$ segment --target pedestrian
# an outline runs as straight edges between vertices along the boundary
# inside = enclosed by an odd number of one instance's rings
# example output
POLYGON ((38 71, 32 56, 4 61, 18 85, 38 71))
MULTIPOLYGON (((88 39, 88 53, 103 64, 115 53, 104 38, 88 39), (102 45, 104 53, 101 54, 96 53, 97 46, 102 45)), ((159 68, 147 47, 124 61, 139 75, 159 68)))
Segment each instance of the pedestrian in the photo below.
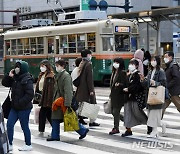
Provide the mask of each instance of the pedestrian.
POLYGON ((151 55, 149 51, 145 51, 144 56, 143 64, 144 72, 144 76, 146 77, 148 73, 149 66, 151 59, 151 55))
MULTIPOLYGON (((82 71, 80 85, 78 86, 76 96, 76 100, 79 102, 87 102, 91 104, 96 104, 96 99, 94 87, 93 74, 91 59, 92 57, 92 52, 88 49, 84 49, 86 50, 82 50, 81 54, 82 60, 80 64, 79 69, 80 72, 79 75, 82 71), (81 70, 83 69, 84 71, 81 70)), ((95 122, 96 119, 90 119, 89 127, 90 126, 99 126, 100 124, 95 122)))
POLYGON ((0 154, 7 154, 9 150, 9 146, 8 141, 7 134, 4 122, 4 118, 2 108, 0 103, 0 127, 1 125, 0 130, 0 154))
MULTIPOLYGON (((150 67, 150 72, 149 70, 146 80, 145 78, 145 83, 146 81, 148 89, 150 88, 148 87, 153 87, 162 86, 166 87, 166 76, 164 71, 161 67, 160 69, 161 63, 161 61, 159 56, 154 56, 151 58, 150 67)), ((158 132, 157 127, 160 126, 162 127, 162 133, 165 133, 166 129, 166 127, 165 123, 161 120, 163 104, 151 105, 147 104, 148 113, 148 117, 147 126, 152 127, 152 132, 146 137, 150 137, 154 138, 158 137, 158 132)))
POLYGON ((128 98, 127 103, 124 104, 124 125, 126 128, 126 130, 124 134, 122 134, 122 137, 128 136, 133 134, 132 133, 131 127, 133 127, 137 125, 146 124, 147 122, 147 117, 143 110, 139 108, 138 103, 136 97, 139 93, 143 91, 143 89, 140 82, 140 77, 138 69, 139 64, 137 60, 136 59, 132 59, 129 63, 129 64, 128 68, 130 73, 128 76, 129 83, 127 87, 122 90, 128 94, 128 98))
POLYGON ((108 133, 111 135, 115 134, 120 133, 119 130, 120 113, 121 109, 126 101, 126 99, 125 94, 123 90, 126 86, 127 88, 127 82, 128 84, 126 73, 124 70, 125 70, 124 60, 121 58, 115 58, 113 64, 112 73, 110 83, 111 92, 110 95, 111 102, 112 114, 114 118, 114 125, 113 129, 108 133))
POLYGON ((9 142, 9 150, 12 151, 13 147, 13 143, 14 127, 18 119, 20 121, 21 127, 23 131, 25 139, 25 144, 23 147, 19 148, 19 151, 30 151, 32 150, 31 139, 31 133, 29 127, 29 120, 30 114, 32 107, 32 100, 34 96, 33 82, 33 78, 29 72, 28 73, 29 66, 27 62, 23 61, 19 61, 15 63, 15 67, 7 75, 6 74, 2 80, 2 85, 6 87, 10 87, 11 89, 12 108, 8 117, 7 125, 7 129, 9 142))
POLYGON ((164 57, 164 61, 166 66, 165 70, 167 81, 167 90, 168 88, 170 98, 165 100, 165 106, 163 110, 163 116, 166 109, 170 104, 172 102, 173 102, 179 112, 180 112, 180 68, 177 63, 174 62, 174 53, 172 52, 168 52, 166 53, 165 53, 164 57))
POLYGON ((139 49, 135 51, 134 55, 134 59, 136 59, 138 61, 139 65, 138 66, 138 70, 141 74, 142 75, 144 76, 144 72, 143 63, 142 64, 144 57, 144 52, 140 49, 139 49))
MULTIPOLYGON (((76 67, 74 69, 71 74, 72 80, 73 82, 79 75, 79 66, 82 60, 82 58, 78 57, 80 58, 76 58, 75 63, 76 67)), ((86 117, 78 116, 79 120, 80 123, 84 125, 88 125, 87 124, 84 120, 85 119, 82 119, 86 117)), ((75 102, 76 100, 75 101, 76 98, 75 97, 77 88, 73 83, 73 98, 75 102)))
MULTIPOLYGON (((55 100, 58 98, 63 97, 64 99, 64 106, 68 108, 69 107, 71 106, 72 99, 73 95, 72 80, 70 74, 65 70, 66 64, 66 62, 62 59, 60 60, 58 60, 55 64, 56 70, 58 73, 56 77, 55 82, 54 93, 53 100, 55 100)), ((46 140, 48 141, 60 141, 60 123, 64 122, 63 121, 64 116, 63 111, 61 107, 57 107, 57 110, 53 110, 52 113, 52 128, 51 137, 46 140)), ((87 136, 85 135, 88 133, 89 129, 85 128, 82 124, 79 123, 80 130, 76 131, 80 136, 79 139, 82 139, 87 136)))
MULTIPOLYGON (((42 95, 41 96, 40 102, 37 102, 40 107, 39 118, 39 136, 41 137, 45 136, 44 135, 46 120, 47 119, 51 125, 51 110, 53 99, 53 93, 54 85, 55 81, 54 74, 52 67, 49 61, 47 60, 42 60, 40 64, 40 71, 41 71, 38 78, 36 85, 35 92, 35 96, 37 92, 38 93, 42 95)), ((36 103, 35 99, 33 103, 36 104, 36 103)))

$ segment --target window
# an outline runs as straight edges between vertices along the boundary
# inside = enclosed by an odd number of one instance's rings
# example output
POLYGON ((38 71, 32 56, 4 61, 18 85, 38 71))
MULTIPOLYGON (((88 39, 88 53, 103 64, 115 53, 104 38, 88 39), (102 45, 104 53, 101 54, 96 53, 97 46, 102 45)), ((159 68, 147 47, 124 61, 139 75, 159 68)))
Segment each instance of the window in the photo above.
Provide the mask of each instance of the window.
POLYGON ((11 40, 11 55, 16 55, 17 54, 16 51, 17 51, 16 48, 16 40, 11 40))
POLYGON ((60 49, 59 53, 64 54, 62 53, 67 53, 68 44, 67 43, 67 35, 61 35, 60 38, 60 49))
POLYGON ((10 55, 10 49, 11 51, 10 46, 10 40, 9 40, 5 41, 5 43, 6 55, 10 55))
POLYGON ((59 41, 59 36, 56 36, 56 54, 59 54, 59 43, 60 39, 59 41))
POLYGON ((96 47, 95 40, 95 33, 88 33, 87 36, 87 41, 88 49, 89 49, 93 52, 95 52, 95 45, 96 47))
POLYGON ((31 52, 30 51, 29 38, 24 38, 23 41, 24 50, 24 54, 30 54, 31 52))
POLYGON ((31 54, 36 54, 36 49, 37 51, 36 46, 36 38, 30 38, 30 44, 31 54))
POLYGON ((44 48, 43 37, 38 37, 37 40, 37 54, 43 54, 44 50, 44 48))
POLYGON ((113 51, 113 44, 114 44, 113 40, 113 36, 102 36, 102 43, 103 51, 113 51))
POLYGON ((77 37, 77 52, 81 52, 84 48, 85 50, 85 34, 78 34, 77 37))
POLYGON ((70 34, 72 35, 68 35, 68 43, 69 49, 69 53, 76 53, 76 35, 74 34, 70 34))
POLYGON ((54 53, 54 37, 49 37, 48 40, 48 53, 54 53))
POLYGON ((119 51, 123 51, 121 52, 125 51, 129 51, 130 49, 130 40, 129 35, 122 34, 120 35, 115 35, 115 50, 119 52, 119 51))
POLYGON ((23 55, 23 39, 17 39, 17 49, 18 55, 23 55))

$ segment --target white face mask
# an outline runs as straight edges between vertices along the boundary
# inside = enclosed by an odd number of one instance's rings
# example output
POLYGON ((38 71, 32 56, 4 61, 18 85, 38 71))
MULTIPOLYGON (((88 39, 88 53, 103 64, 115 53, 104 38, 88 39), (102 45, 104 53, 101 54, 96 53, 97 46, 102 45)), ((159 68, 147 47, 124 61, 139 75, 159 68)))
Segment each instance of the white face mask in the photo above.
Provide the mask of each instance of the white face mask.
POLYGON ((58 73, 62 71, 64 68, 60 66, 56 66, 56 70, 58 73))
POLYGON ((116 69, 120 68, 119 67, 119 63, 113 63, 113 67, 116 69))
POLYGON ((169 62, 169 59, 168 58, 164 58, 164 62, 167 63, 169 62))
POLYGON ((151 61, 151 65, 154 67, 158 66, 157 65, 157 62, 155 61, 151 61))
POLYGON ((136 69, 135 65, 130 64, 128 68, 130 72, 132 72, 136 69))
POLYGON ((43 67, 40 67, 41 72, 45 72, 47 70, 46 66, 41 66, 43 67))
POLYGON ((15 74, 19 74, 20 70, 20 68, 16 67, 15 70, 15 74))
POLYGON ((91 62, 92 56, 92 55, 88 55, 88 58, 91 62))

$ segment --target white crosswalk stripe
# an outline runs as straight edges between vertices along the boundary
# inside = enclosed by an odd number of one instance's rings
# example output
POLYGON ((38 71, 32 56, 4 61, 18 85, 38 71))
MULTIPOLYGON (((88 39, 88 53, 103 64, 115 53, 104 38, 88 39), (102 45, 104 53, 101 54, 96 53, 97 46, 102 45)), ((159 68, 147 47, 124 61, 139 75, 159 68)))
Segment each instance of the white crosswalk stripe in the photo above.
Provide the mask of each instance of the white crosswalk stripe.
MULTIPOLYGON (((122 139, 121 135, 125 130, 122 122, 120 122, 120 128, 121 133, 116 135, 108 135, 109 131, 113 128, 113 119, 112 115, 104 113, 103 108, 103 103, 109 99, 105 96, 97 96, 97 102, 100 107, 100 113, 99 111, 97 122, 101 124, 100 127, 91 128, 86 138, 82 140, 78 140, 79 136, 76 132, 64 132, 62 123, 61 125, 61 142, 47 142, 45 138, 41 138, 37 136, 38 132, 38 125, 33 123, 34 119, 34 110, 32 110, 30 118, 31 120, 30 127, 32 134, 32 144, 34 148, 29 154, 39 154, 46 153, 48 154, 48 150, 55 152, 56 151, 60 151, 56 153, 76 153, 81 154, 97 153, 101 154, 120 153, 154 153, 152 154, 159 153, 168 154, 172 153, 174 154, 179 153, 180 147, 180 122, 179 113, 173 104, 167 109, 167 113, 164 117, 164 120, 167 124, 167 132, 165 137, 160 132, 160 137, 157 139, 150 139, 146 137, 147 127, 144 125, 137 126, 133 128, 133 135, 129 137, 123 138, 122 139), (151 143, 158 143, 160 148, 153 148, 152 146, 148 147, 136 147, 139 142, 144 143, 142 142, 151 143), (165 144, 169 144, 173 147, 165 147, 164 148, 165 144), (43 151, 44 148, 47 148, 46 152, 43 151)), ((25 154, 23 152, 19 152, 18 149, 24 142, 24 136, 20 128, 19 122, 18 121, 15 128, 14 139, 15 139, 14 143, 14 147, 13 154, 25 154)), ((46 125, 46 135, 51 134, 51 129, 50 125, 46 125)), ((157 129, 161 132, 161 128, 157 129)), ((86 119, 87 123, 89 121, 86 119)))

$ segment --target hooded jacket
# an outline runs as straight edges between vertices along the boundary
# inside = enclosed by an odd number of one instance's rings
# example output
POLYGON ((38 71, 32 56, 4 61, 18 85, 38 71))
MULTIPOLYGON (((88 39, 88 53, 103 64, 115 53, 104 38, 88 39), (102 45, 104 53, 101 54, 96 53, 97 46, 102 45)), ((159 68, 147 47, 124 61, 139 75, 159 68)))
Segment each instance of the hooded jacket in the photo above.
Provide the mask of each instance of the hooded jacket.
POLYGON ((14 74, 13 78, 12 76, 11 78, 8 74, 4 76, 4 77, 2 80, 2 85, 6 87, 10 87, 11 89, 12 108, 16 110, 22 110, 31 109, 32 107, 32 102, 31 102, 34 96, 33 79, 31 75, 28 72, 29 67, 27 62, 23 61, 19 61, 14 65, 17 66, 17 64, 20 68, 20 72, 18 74, 14 74))
POLYGON ((139 63, 138 70, 143 76, 144 74, 143 63, 142 63, 144 56, 144 52, 140 49, 136 50, 136 51, 134 55, 134 59, 136 59, 139 63))

